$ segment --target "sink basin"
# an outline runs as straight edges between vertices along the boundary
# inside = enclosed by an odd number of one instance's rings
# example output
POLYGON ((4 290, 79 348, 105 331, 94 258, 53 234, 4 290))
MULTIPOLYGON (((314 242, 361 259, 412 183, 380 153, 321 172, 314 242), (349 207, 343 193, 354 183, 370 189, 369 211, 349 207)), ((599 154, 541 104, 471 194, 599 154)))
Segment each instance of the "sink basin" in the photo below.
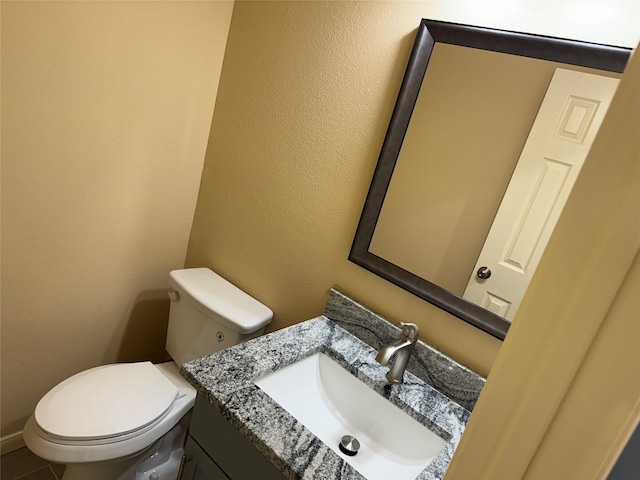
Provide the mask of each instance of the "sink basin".
POLYGON ((414 479, 444 447, 447 442, 391 403, 362 382, 325 354, 317 353, 255 381, 256 385, 366 478, 371 480, 414 479), (353 456, 343 453, 339 447, 342 437, 347 435, 355 437, 360 445, 358 452, 353 456))

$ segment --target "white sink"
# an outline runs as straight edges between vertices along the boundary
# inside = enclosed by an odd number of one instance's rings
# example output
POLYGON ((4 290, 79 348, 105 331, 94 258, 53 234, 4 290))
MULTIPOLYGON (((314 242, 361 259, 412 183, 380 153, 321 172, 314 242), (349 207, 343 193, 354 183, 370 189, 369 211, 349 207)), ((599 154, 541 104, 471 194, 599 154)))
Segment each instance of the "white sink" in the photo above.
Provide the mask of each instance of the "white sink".
POLYGON ((448 443, 391 403, 347 371, 325 354, 318 353, 270 374, 254 383, 299 421, 309 430, 369 480, 414 479, 448 443), (340 439, 347 434, 356 437, 361 445, 356 456, 347 456, 339 450, 340 439))

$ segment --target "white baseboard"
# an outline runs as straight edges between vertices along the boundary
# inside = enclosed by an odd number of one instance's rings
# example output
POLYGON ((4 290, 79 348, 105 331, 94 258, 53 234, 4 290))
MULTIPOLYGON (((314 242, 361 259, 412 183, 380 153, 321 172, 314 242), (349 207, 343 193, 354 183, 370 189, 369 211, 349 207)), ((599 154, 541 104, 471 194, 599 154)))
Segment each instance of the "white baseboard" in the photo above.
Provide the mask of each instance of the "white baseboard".
POLYGON ((24 447, 25 445, 22 434, 23 432, 22 431, 9 435, 0 438, 0 456, 18 449, 24 447))

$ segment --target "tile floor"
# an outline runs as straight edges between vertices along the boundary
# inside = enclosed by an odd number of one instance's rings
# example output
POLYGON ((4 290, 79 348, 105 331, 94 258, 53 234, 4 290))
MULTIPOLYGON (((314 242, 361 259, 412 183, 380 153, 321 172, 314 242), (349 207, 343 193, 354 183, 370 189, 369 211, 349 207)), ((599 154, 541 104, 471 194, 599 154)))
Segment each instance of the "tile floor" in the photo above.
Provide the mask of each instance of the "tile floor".
POLYGON ((60 480, 64 471, 64 466, 51 463, 36 456, 25 447, 16 450, 0 456, 0 478, 3 480, 60 480))

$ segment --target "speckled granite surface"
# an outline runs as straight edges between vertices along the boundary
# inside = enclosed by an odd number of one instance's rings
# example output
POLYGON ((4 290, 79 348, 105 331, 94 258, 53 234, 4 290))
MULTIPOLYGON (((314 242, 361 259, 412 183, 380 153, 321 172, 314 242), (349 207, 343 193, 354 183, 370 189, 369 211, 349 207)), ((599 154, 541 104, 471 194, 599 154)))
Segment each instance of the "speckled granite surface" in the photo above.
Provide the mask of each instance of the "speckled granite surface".
MULTIPOLYGON (((416 479, 442 479, 470 415, 469 411, 409 372, 405 372, 405 384, 390 386, 384 377, 388 369, 379 365, 375 360, 376 350, 325 316, 320 316, 188 363, 183 366, 181 373, 211 404, 255 445, 288 479, 364 479, 341 457, 319 440, 300 423, 254 384, 256 380, 276 370, 320 351, 328 355, 376 391, 447 441, 446 446, 416 479)), ((337 291, 332 291, 327 313, 336 317, 341 310, 360 309, 337 291)), ((347 312, 341 318, 357 317, 354 312, 347 312)), ((455 383, 450 379, 443 383, 455 383)), ((430 363, 423 362, 428 369, 430 363)), ((391 328, 390 335, 395 336, 391 328)))
MULTIPOLYGON (((421 341, 418 341, 406 369, 468 410, 472 411, 485 383, 486 379, 437 350, 421 341)), ((324 315, 377 350, 399 336, 400 329, 381 316, 336 289, 332 289, 326 305, 324 315)), ((411 319, 404 319, 407 323, 411 319)))

